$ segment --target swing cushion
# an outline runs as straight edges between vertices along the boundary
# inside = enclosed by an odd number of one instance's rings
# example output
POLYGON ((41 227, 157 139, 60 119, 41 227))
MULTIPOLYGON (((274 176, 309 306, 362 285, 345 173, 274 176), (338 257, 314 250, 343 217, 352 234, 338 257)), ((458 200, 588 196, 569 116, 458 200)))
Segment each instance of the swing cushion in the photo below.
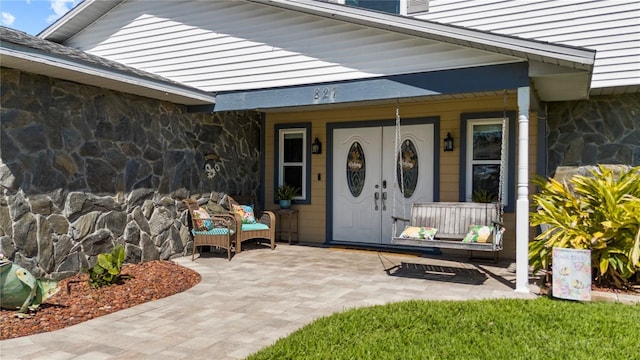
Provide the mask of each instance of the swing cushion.
POLYGON ((491 243, 493 240, 493 228, 489 226, 483 225, 470 225, 467 233, 461 242, 472 243, 491 243))
POLYGON ((430 227, 407 226, 403 231, 400 236, 400 238, 414 239, 429 240, 434 240, 435 234, 437 233, 438 229, 430 227))

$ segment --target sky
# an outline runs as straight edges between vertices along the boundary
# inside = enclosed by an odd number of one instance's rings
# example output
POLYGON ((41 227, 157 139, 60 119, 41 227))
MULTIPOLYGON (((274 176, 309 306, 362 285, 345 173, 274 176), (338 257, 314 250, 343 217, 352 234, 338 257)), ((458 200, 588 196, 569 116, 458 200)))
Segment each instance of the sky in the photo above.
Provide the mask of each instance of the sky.
POLYGON ((31 35, 36 35, 42 31, 76 5, 82 0, 0 0, 1 25, 7 27, 22 31, 31 35))

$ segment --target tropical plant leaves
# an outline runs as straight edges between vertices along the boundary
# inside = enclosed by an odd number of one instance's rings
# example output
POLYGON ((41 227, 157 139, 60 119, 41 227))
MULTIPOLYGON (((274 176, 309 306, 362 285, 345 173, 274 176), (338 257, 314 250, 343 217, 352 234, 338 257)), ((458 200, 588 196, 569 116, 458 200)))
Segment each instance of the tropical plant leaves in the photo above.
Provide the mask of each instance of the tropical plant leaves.
POLYGON ((126 277, 121 274, 121 269, 124 262, 125 252, 123 245, 117 245, 112 251, 111 253, 107 253, 99 254, 97 257, 96 263, 93 268, 88 270, 89 276, 89 282, 92 287, 97 288, 107 285, 119 283, 126 277))
POLYGON ((595 282, 601 285, 623 287, 628 283, 628 279, 640 270, 640 167, 629 168, 617 173, 607 167, 600 165, 591 172, 591 176, 574 176, 567 185, 554 179, 535 178, 533 182, 540 188, 540 192, 533 196, 533 201, 537 208, 530 215, 530 225, 541 226, 542 231, 529 245, 529 260, 535 271, 551 266, 551 251, 553 247, 584 249, 590 249, 595 282))

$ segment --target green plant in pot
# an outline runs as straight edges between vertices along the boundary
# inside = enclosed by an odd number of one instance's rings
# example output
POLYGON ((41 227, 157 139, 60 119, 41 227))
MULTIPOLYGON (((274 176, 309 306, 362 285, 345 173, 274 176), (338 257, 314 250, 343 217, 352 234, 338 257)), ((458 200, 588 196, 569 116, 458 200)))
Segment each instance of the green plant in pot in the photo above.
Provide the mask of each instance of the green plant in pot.
POLYGON ((497 197, 496 193, 488 191, 489 190, 477 190, 472 193, 472 200, 473 202, 482 203, 491 203, 497 201, 497 197))
POLYGON ((296 196, 299 195, 299 188, 286 184, 284 184, 279 186, 276 190, 276 197, 278 198, 281 208, 286 209, 290 208, 291 204, 291 200, 296 196))

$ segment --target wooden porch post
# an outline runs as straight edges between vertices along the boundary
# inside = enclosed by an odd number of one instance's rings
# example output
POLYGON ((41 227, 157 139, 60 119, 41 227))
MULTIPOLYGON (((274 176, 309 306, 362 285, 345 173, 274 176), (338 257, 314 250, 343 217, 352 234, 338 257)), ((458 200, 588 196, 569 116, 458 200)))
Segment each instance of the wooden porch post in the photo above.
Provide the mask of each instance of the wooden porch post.
POLYGON ((529 87, 522 87, 518 89, 518 110, 519 114, 518 125, 518 138, 517 189, 516 212, 516 292, 529 293, 528 272, 529 265, 528 260, 529 226, 529 200, 528 198, 529 168, 528 164, 529 160, 529 119, 530 91, 529 87))

